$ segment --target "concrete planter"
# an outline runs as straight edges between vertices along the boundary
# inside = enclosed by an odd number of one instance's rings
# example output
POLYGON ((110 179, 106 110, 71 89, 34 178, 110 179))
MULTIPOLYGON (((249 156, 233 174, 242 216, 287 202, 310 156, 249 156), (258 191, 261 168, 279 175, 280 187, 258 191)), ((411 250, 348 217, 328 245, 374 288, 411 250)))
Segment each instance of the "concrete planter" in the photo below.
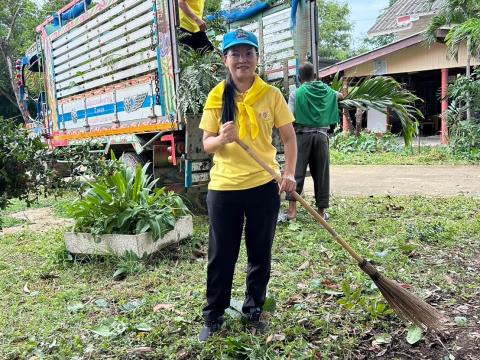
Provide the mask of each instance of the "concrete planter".
POLYGON ((108 234, 100 236, 100 241, 96 241, 93 235, 89 233, 77 233, 69 232, 64 234, 65 243, 68 251, 75 254, 93 254, 97 255, 112 254, 120 256, 124 255, 126 251, 131 251, 139 257, 151 254, 171 244, 176 243, 185 238, 193 234, 193 226, 192 217, 189 215, 178 219, 174 228, 156 241, 152 241, 151 233, 147 233, 136 235, 108 234))

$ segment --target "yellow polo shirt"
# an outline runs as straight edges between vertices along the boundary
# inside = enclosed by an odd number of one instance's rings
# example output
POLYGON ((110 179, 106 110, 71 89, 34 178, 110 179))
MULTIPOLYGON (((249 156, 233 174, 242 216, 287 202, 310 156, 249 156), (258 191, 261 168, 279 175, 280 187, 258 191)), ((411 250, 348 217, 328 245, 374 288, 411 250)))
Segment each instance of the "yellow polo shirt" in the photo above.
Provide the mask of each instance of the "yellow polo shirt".
MULTIPOLYGON (((195 21, 190 18, 184 13, 182 9, 179 8, 180 27, 192 33, 200 32, 199 26, 195 22, 195 21)), ((186 0, 186 2, 194 14, 198 16, 199 18, 203 18, 203 15, 205 0, 186 0)))
MULTIPOLYGON (((236 143, 229 143, 220 148, 213 156, 213 166, 210 172, 210 182, 208 188, 212 190, 241 190, 253 188, 267 183, 272 180, 272 176, 268 173, 236 143)), ((272 144, 272 130, 274 126, 278 128, 293 122, 294 118, 280 91, 269 84, 269 89, 262 98, 252 105, 256 113, 259 127, 259 133, 255 140, 250 137, 250 130, 242 141, 247 145, 265 162, 280 175, 279 165, 276 159, 276 149, 272 144)), ((204 111, 199 126, 202 130, 217 134, 221 126, 221 109, 210 109, 204 111)), ((240 102, 247 93, 238 95, 240 102)))

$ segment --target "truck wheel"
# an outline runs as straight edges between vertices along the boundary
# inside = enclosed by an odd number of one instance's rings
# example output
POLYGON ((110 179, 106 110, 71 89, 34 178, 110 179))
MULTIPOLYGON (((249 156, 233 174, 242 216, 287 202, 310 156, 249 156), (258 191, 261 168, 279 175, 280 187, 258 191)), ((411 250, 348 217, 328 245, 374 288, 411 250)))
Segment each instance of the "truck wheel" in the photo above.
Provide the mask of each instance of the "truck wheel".
POLYGON ((120 159, 120 161, 126 165, 126 166, 134 171, 137 169, 138 165, 143 166, 145 163, 141 157, 137 154, 132 152, 125 152, 127 153, 123 153, 120 159))

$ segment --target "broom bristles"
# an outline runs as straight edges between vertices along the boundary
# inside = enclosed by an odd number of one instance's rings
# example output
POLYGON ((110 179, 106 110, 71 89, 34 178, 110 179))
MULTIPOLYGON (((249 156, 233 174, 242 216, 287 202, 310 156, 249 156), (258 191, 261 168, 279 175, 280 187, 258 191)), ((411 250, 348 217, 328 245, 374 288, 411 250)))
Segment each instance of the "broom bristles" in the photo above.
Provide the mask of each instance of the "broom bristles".
POLYGON ((448 323, 448 318, 436 309, 410 292, 394 281, 387 278, 378 272, 378 270, 369 262, 365 260, 358 265, 366 274, 370 276, 390 306, 399 316, 405 320, 409 320, 418 325, 427 327, 429 329, 442 332, 448 323))

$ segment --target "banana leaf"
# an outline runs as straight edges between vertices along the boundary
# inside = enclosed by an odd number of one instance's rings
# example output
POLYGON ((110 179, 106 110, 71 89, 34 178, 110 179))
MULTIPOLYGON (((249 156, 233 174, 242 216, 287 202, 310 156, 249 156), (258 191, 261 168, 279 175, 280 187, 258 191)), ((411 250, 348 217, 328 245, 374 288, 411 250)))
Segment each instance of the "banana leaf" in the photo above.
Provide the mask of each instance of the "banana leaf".
MULTIPOLYGON (((352 110, 358 108, 363 110, 374 109, 386 114, 390 111, 396 115, 400 121, 403 129, 403 136, 406 148, 410 147, 414 136, 418 131, 418 119, 423 118, 423 114, 414 104, 422 100, 401 86, 402 85, 392 78, 385 76, 378 76, 365 78, 357 84, 349 89, 349 93, 339 103, 340 109, 352 110)), ((343 82, 337 73, 333 80, 331 85, 334 90, 341 91, 343 82)))

